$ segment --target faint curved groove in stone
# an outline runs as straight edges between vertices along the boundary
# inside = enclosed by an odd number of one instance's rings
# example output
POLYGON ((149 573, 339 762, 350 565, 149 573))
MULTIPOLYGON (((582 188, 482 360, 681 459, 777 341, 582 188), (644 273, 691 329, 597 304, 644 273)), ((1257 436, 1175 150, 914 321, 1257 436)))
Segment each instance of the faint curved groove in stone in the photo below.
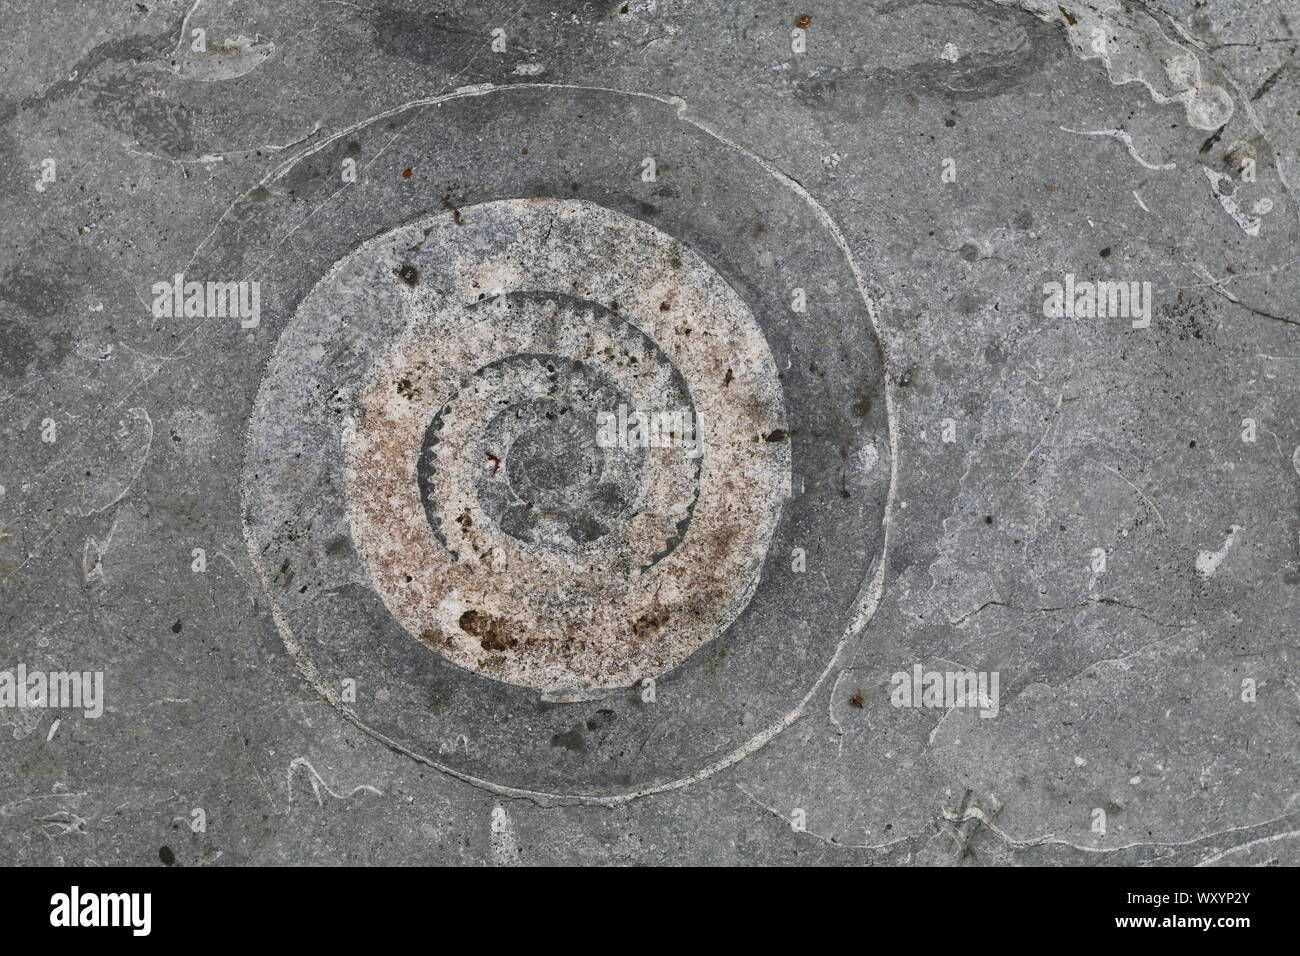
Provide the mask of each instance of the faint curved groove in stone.
POLYGON ((80 517, 86 517, 109 508, 125 497, 140 475, 150 450, 153 436, 153 422, 144 408, 133 407, 127 411, 126 415, 108 437, 116 442, 116 454, 110 454, 98 460, 109 469, 106 475, 92 475, 83 479, 85 486, 69 510, 80 517))
POLYGON ((1138 154, 1133 143, 1132 138, 1126 131, 1119 129, 1079 130, 1062 126, 1058 127, 1063 131, 1079 135, 1092 136, 1108 136, 1120 140, 1124 145, 1132 158, 1145 168, 1151 170, 1167 170, 1177 168, 1173 162, 1157 164, 1149 163, 1138 154))

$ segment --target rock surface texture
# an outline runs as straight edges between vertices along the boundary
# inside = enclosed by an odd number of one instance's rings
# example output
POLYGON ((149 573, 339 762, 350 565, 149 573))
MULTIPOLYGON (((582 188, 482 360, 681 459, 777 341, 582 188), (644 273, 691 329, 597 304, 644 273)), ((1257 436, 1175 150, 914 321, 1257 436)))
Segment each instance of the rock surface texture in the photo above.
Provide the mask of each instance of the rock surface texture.
POLYGON ((0 205, 7 228, 0 270, 0 861, 27 864, 609 863, 970 865, 1300 865, 1300 3, 1295 0, 845 0, 801 6, 668 0, 481 3, 321 0, 55 0, 10 18, 0 38, 0 205))

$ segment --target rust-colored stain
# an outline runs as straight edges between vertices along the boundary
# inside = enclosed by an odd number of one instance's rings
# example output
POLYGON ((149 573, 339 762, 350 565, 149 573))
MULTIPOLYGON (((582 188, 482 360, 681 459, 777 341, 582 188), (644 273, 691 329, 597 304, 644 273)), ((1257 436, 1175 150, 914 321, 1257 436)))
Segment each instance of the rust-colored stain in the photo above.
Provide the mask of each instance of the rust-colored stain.
POLYGON ((508 631, 506 624, 502 619, 471 609, 461 615, 458 623, 462 630, 479 638, 483 649, 489 651, 503 651, 515 645, 518 641, 508 631))
POLYGON ((794 22, 796 27, 803 29, 807 29, 811 23, 814 16, 810 13, 804 13, 795 18, 794 22))
POLYGON ((1068 24, 1072 26, 1077 24, 1078 20, 1063 7, 1058 5, 1058 8, 1064 16, 1068 24))
POLYGON ((413 172, 411 168, 407 168, 402 171, 401 176, 407 179, 411 178, 413 172))
POLYGON ((849 701, 850 705, 856 708, 860 709, 864 708, 865 704, 864 698, 860 691, 852 695, 849 701))
POLYGON ((662 628, 669 621, 670 613, 666 610, 661 609, 641 615, 631 625, 634 635, 639 638, 643 638, 653 634, 662 628))

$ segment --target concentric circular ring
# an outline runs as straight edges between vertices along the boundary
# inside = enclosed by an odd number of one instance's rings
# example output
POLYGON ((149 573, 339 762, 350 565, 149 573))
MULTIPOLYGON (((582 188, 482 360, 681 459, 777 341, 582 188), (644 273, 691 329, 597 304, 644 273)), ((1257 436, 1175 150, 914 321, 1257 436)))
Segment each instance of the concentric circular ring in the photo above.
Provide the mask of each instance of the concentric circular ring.
POLYGON ((386 248, 405 247, 403 268, 419 274, 418 285, 394 284, 406 325, 396 344, 376 364, 358 399, 355 423, 345 431, 346 491, 353 536, 385 605, 409 632, 462 666, 510 683, 558 692, 625 686, 662 674, 729 626, 751 595, 790 487, 790 442, 769 440, 786 432, 774 359, 743 301, 696 255, 653 227, 586 201, 538 199, 492 202, 419 221, 364 246, 341 263, 331 283, 314 293, 346 309, 348 277, 383 273, 386 248), (686 412, 706 429, 707 440, 687 443, 683 430, 650 436, 648 428, 627 429, 611 449, 598 447, 601 416, 680 422, 686 412), (431 421, 439 428, 423 483, 417 473, 431 421), (580 303, 616 303, 616 322, 580 303), (601 482, 607 457, 613 472, 626 471, 617 482, 601 482))
POLYGON ((465 91, 400 107, 308 148, 229 213, 214 248, 240 252, 225 274, 260 270, 263 327, 281 330, 251 413, 243 487, 245 535, 288 651, 314 688, 368 734, 438 769, 503 793, 609 804, 698 780, 750 754, 800 716, 880 597, 894 458, 888 375, 860 275, 834 222, 799 184, 690 119, 680 100, 586 88, 524 84, 506 89, 465 91), (694 460, 676 448, 592 441, 590 415, 645 403, 699 413, 706 453, 694 460), (355 186, 322 188, 344 156, 374 156, 355 186), (564 612, 580 637, 565 655, 564 612), (639 177, 647 156, 657 157, 658 180, 639 177), (482 161, 505 150, 520 154, 517 164, 482 161), (790 308, 796 288, 807 311, 790 308))

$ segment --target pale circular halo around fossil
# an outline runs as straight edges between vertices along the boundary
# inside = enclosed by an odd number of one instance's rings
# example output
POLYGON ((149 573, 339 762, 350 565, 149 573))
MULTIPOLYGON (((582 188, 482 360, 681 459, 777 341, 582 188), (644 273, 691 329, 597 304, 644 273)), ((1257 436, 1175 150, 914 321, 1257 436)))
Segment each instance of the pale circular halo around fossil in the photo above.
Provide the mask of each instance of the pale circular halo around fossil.
POLYGON ((859 279, 836 227, 808 194, 765 164, 683 118, 680 103, 613 91, 526 85, 413 104, 319 146, 253 192, 222 227, 246 244, 241 264, 262 262, 263 323, 280 332, 250 416, 243 488, 245 535, 293 661, 323 697, 375 737, 443 770, 507 791, 602 802, 685 783, 753 751, 798 716, 872 606, 881 575, 892 462, 885 369, 859 279), (661 412, 678 440, 664 445, 602 441, 597 423, 620 411, 661 412), (345 156, 383 155, 354 186, 335 192, 317 185, 345 156), (508 149, 527 157, 516 164, 482 164, 478 155, 508 149), (658 156, 658 180, 639 178, 645 157, 658 156), (438 182, 412 189, 422 169, 437 170, 438 182), (300 254, 276 255, 288 233, 300 254))

